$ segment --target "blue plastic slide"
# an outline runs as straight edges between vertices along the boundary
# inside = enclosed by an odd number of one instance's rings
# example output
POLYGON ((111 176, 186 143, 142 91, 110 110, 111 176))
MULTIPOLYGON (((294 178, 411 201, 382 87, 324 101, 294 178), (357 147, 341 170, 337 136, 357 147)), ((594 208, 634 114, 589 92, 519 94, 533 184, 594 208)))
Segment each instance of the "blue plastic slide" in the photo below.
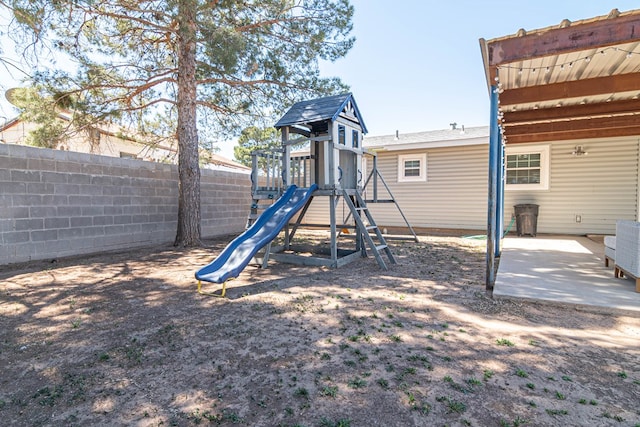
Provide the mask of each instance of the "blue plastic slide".
POLYGON ((230 243, 226 247, 215 260, 195 273, 195 279, 215 283, 223 283, 228 279, 237 277, 258 251, 275 238, 296 212, 302 208, 317 188, 315 183, 309 188, 299 188, 292 184, 287 190, 275 203, 265 210, 252 226, 230 243))

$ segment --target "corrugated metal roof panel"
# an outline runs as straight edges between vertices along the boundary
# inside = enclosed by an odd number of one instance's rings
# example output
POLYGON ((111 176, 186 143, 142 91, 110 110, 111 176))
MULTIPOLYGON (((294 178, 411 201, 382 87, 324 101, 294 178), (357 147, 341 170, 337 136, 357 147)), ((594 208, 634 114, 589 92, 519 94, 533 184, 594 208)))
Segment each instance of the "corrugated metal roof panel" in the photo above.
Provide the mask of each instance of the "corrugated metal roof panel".
POLYGON ((624 12, 614 9, 609 14, 586 20, 572 22, 565 20, 559 25, 531 31, 519 30, 516 34, 490 40, 480 40, 488 87, 498 84, 499 96, 500 125, 507 144, 552 141, 588 137, 616 137, 640 134, 640 127, 638 123, 640 91, 638 76, 640 72, 640 34, 637 30, 640 20, 640 9, 624 12), (601 120, 595 125, 589 120, 595 117, 612 118, 612 121, 601 120), (542 126, 522 126, 537 123, 542 126), (558 116, 553 117, 557 108, 558 116))

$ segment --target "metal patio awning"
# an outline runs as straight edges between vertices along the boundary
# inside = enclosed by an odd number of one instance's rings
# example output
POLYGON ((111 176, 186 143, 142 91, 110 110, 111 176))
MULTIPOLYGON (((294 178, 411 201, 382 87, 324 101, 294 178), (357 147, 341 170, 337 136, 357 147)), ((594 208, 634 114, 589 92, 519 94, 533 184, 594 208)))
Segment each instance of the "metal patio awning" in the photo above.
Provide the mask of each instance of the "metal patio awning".
POLYGON ((557 26, 531 31, 520 30, 514 35, 480 41, 488 87, 499 84, 499 109, 503 136, 507 144, 636 135, 640 134, 640 9, 621 13, 615 8, 608 15, 574 22, 564 20, 557 26))
POLYGON ((640 135, 640 9, 621 13, 615 8, 608 15, 575 22, 564 20, 557 26, 531 31, 519 30, 516 34, 489 40, 479 39, 491 102, 490 123, 486 288, 492 295, 495 280, 497 261, 500 257, 504 210, 504 144, 640 135))

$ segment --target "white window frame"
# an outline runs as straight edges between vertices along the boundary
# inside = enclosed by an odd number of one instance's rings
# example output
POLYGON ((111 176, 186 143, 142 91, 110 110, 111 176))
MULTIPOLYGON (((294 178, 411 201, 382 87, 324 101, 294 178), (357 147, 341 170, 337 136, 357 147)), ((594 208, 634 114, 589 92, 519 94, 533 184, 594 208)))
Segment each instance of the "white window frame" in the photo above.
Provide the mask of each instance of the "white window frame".
POLYGON ((427 153, 419 153, 418 154, 414 154, 398 155, 398 182, 427 182, 427 153), (419 176, 405 176, 405 162, 410 161, 416 161, 416 160, 420 162, 419 167, 419 176))
POLYGON ((507 145, 505 148, 505 191, 520 191, 524 190, 529 191, 549 190, 550 155, 550 145, 519 145, 511 146, 507 145), (540 183, 536 184, 509 184, 506 180, 506 163, 508 155, 529 154, 534 154, 539 152, 540 156, 540 183))

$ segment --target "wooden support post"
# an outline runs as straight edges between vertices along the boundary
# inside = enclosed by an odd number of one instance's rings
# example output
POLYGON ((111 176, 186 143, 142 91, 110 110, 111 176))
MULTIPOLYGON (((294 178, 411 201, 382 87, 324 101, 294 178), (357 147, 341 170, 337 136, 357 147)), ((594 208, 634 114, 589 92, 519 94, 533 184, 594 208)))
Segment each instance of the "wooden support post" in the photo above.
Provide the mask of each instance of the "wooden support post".
POLYGON ((289 127, 282 127, 282 142, 284 149, 282 161, 282 172, 281 170, 283 185, 283 190, 285 190, 293 183, 291 179, 291 160, 290 158, 291 148, 290 144, 285 143, 289 140, 289 127))
POLYGON ((258 156, 255 152, 252 155, 252 161, 251 184, 251 192, 252 196, 255 195, 258 187, 258 181, 259 177, 258 170, 258 156))
POLYGON ((338 254, 337 247, 337 238, 336 215, 336 206, 338 198, 334 189, 329 197, 330 207, 330 235, 331 245, 330 249, 331 253, 331 259, 337 267, 338 254))
POLYGON ((290 241, 290 228, 289 224, 286 224, 284 228, 284 244, 285 250, 289 250, 291 242, 290 241))
MULTIPOLYGON (((354 216, 355 229, 354 227, 356 237, 355 242, 355 250, 361 252, 361 257, 366 257, 366 247, 364 243, 365 238, 362 233, 359 229, 357 221, 354 216)), ((352 197, 352 202, 358 209, 360 206, 358 202, 356 197, 352 197)), ((357 208, 356 211, 357 213, 357 208)))
POLYGON ((372 170, 373 176, 372 174, 373 180, 373 199, 374 203, 376 203, 378 198, 378 191, 377 186, 378 182, 377 155, 376 153, 373 157, 373 172, 372 170))
POLYGON ((331 189, 334 190, 336 189, 336 170, 334 142, 337 138, 337 127, 332 122, 329 126, 329 133, 333 136, 331 140, 326 142, 325 147, 325 155, 326 153, 325 161, 326 181, 331 189))

